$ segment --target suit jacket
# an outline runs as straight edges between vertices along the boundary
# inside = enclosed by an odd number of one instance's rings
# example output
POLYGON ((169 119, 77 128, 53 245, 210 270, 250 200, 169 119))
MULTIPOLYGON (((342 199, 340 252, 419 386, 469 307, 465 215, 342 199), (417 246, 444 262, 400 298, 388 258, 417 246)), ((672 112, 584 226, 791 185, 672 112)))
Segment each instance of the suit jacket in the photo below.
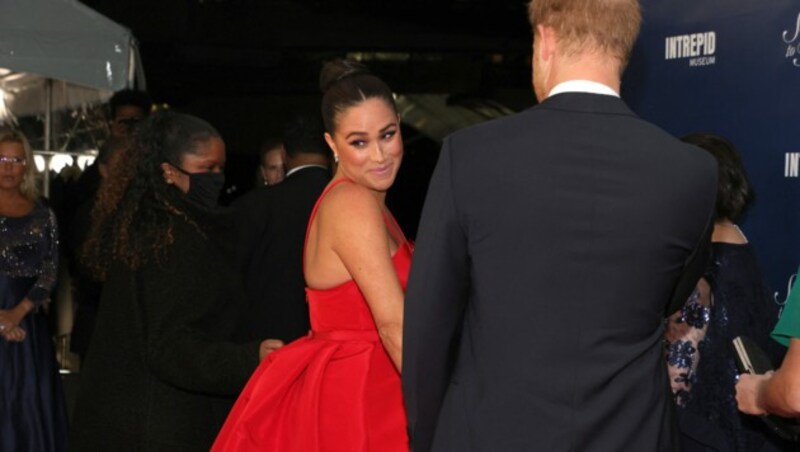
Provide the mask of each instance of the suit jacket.
POLYGON ((309 317, 305 294, 305 283, 302 266, 305 233, 313 206, 330 179, 330 171, 320 167, 308 167, 293 173, 280 184, 246 194, 235 205, 239 235, 238 262, 245 286, 247 307, 243 321, 243 339, 252 340, 270 338, 277 338, 287 342, 307 334, 309 327, 309 317))
POLYGON ((519 114, 460 131, 445 140, 424 207, 406 296, 403 365, 403 384, 412 448, 416 451, 566 451, 669 450, 676 447, 674 418, 662 350, 664 312, 678 309, 701 274, 706 260, 716 192, 716 161, 702 150, 682 143, 638 117, 617 97, 583 93, 563 93, 519 114))

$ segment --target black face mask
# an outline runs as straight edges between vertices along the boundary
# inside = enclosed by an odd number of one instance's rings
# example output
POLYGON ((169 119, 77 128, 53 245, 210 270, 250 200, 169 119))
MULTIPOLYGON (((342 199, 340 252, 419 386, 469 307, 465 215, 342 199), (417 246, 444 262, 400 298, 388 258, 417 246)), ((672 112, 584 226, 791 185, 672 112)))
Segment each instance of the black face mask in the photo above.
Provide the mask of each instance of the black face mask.
POLYGON ((203 172, 197 173, 190 173, 177 166, 174 167, 189 177, 189 189, 186 195, 188 200, 200 206, 210 209, 218 206, 218 199, 225 183, 225 177, 224 173, 203 172))

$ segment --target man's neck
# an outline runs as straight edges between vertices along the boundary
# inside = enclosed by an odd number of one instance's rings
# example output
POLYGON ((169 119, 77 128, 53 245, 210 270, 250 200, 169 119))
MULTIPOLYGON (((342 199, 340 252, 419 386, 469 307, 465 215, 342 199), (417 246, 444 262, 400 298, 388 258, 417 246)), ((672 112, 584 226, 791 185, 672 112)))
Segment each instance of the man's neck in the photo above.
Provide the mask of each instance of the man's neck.
POLYGON ((576 80, 585 80, 595 82, 607 86, 619 94, 621 85, 619 73, 620 73, 618 64, 614 61, 607 58, 601 58, 597 55, 596 54, 585 55, 562 65, 557 73, 553 78, 550 90, 559 84, 567 81, 576 80))

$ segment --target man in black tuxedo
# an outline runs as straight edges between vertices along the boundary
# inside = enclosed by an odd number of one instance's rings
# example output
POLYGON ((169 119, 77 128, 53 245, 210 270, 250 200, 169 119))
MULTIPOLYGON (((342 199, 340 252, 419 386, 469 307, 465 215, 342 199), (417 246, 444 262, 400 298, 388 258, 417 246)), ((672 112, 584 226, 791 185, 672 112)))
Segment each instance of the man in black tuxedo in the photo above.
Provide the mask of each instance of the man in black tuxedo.
POLYGON ((619 97, 620 78, 639 30, 640 12, 637 0, 534 0, 529 9, 534 32, 533 83, 540 104, 521 113, 460 131, 445 139, 424 207, 406 296, 402 377, 413 451, 661 451, 678 449, 672 404, 662 350, 663 317, 681 306, 701 274, 707 259, 716 188, 716 163, 705 152, 685 144, 636 116, 619 97))
POLYGON ((257 340, 273 338, 288 342, 306 334, 309 329, 308 307, 305 298, 305 286, 302 263, 305 233, 312 208, 331 177, 329 167, 330 151, 324 140, 320 121, 314 116, 298 116, 288 123, 284 131, 284 146, 288 170, 283 183, 249 192, 235 203, 239 236, 239 264, 243 276, 249 309, 244 314, 242 335, 244 340, 257 340))

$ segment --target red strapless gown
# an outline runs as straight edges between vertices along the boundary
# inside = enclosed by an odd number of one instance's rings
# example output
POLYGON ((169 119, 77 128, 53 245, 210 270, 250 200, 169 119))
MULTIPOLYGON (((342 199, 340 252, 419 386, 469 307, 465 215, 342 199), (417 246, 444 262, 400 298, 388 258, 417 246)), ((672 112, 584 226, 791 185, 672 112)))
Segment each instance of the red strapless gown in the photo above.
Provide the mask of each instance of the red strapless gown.
MULTIPOLYGON (((325 290, 306 289, 312 329, 308 336, 297 340, 270 354, 259 366, 235 404, 213 446, 212 451, 250 451, 313 452, 318 451, 375 452, 408 451, 405 410, 402 397, 400 377, 381 343, 367 303, 354 281, 350 280, 336 287, 325 290)), ((411 262, 411 246, 404 240, 392 259, 404 290, 411 262)), ((387 224, 394 225, 387 217, 387 224)))

